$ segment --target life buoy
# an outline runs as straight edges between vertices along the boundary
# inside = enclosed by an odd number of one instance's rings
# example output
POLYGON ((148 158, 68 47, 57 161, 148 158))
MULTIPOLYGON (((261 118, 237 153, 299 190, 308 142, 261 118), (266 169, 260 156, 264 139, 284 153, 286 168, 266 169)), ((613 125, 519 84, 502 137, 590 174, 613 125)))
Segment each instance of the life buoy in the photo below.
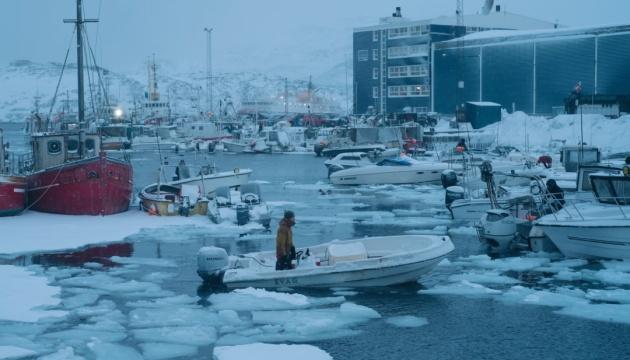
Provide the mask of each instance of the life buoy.
POLYGON ((534 195, 538 195, 542 194, 542 187, 537 183, 535 183, 530 186, 530 194, 534 195))

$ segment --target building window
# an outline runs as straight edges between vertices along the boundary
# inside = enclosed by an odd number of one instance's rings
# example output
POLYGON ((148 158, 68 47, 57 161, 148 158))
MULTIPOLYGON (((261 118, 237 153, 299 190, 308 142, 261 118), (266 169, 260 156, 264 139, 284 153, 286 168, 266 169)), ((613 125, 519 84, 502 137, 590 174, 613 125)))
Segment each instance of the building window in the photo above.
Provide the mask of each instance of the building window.
POLYGON ((388 86, 388 97, 420 97, 429 96, 430 93, 428 85, 403 85, 399 86, 388 86))
POLYGON ((428 32, 428 29, 426 25, 416 25, 418 26, 414 26, 410 27, 410 36, 418 36, 424 34, 428 32))
POLYGON ((358 55, 357 53, 358 61, 367 61, 368 59, 368 50, 358 50, 358 55))
POLYGON ((407 66, 394 66, 388 67, 388 77, 391 78, 418 77, 428 76, 428 69, 426 65, 411 65, 407 66))
POLYGON ((402 28, 397 28, 389 29, 388 32, 388 38, 391 39, 397 38, 406 37, 409 35, 409 28, 405 27, 400 27, 402 28))
POLYGON ((425 43, 420 45, 415 45, 394 47, 388 48, 388 58, 398 58, 411 57, 424 56, 428 56, 428 47, 425 43))
POLYGON ((409 76, 414 77, 427 76, 428 74, 428 69, 426 65, 413 65, 409 66, 409 76))
POLYGON ((413 107, 413 112, 418 113, 427 113, 428 111, 428 107, 413 107))
POLYGON ((372 76, 373 80, 378 80, 379 76, 379 69, 377 68, 373 68, 373 74, 372 76))
POLYGON ((392 67, 388 67, 388 77, 391 78, 396 78, 407 77, 408 75, 407 71, 408 67, 406 66, 390 66, 392 67))
POLYGON ((378 87, 374 87, 372 88, 373 92, 372 96, 374 99, 378 99, 379 90, 378 87))
POLYGON ((372 60, 374 61, 378 61, 379 59, 378 49, 373 49, 372 52, 372 60))
POLYGON ((373 41, 376 42, 379 40, 379 31, 373 31, 373 41))

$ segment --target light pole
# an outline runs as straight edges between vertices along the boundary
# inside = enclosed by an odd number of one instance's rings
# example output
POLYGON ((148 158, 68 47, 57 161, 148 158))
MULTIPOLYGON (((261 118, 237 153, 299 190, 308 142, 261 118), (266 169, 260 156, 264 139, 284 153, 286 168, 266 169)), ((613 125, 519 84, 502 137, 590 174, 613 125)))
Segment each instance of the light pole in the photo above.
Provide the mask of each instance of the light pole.
POLYGON ((212 114, 213 112, 213 91, 212 86, 213 88, 212 77, 212 59, 211 55, 212 35, 213 28, 203 28, 207 35, 207 49, 206 70, 207 74, 206 75, 207 104, 207 107, 212 114))

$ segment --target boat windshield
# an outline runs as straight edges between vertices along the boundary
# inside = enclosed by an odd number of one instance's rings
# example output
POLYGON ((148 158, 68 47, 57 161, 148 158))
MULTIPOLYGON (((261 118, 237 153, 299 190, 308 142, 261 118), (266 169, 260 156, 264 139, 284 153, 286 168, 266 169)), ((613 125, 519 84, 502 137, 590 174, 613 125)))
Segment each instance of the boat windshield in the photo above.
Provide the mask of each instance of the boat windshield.
POLYGON ((630 205, 630 176, 614 175, 594 174, 590 176, 593 189, 598 201, 602 203, 622 205, 630 205))
POLYGON ((408 157, 400 157, 398 158, 390 158, 384 159, 377 163, 378 166, 410 166, 418 162, 413 159, 408 157))

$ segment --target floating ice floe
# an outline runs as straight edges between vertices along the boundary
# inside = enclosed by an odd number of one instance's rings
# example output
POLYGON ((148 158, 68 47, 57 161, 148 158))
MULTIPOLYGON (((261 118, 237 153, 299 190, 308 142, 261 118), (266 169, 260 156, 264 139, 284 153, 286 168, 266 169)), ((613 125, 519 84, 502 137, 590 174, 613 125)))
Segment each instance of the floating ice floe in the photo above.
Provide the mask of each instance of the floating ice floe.
POLYGON ((307 207, 307 205, 303 203, 294 202, 290 201, 266 201, 266 204, 270 207, 276 208, 295 207, 307 207))
POLYGON ((613 269, 606 268, 602 270, 597 271, 587 270, 582 270, 582 280, 600 282, 608 284, 621 285, 630 285, 630 272, 624 272, 613 269))
POLYGON ((281 310, 300 309, 342 303, 345 299, 342 297, 312 298, 299 294, 268 291, 263 289, 249 288, 237 289, 229 293, 222 293, 212 294, 209 298, 213 308, 219 310, 251 311, 260 310, 281 310))
POLYGON ((458 265, 496 270, 501 271, 518 271, 520 272, 535 269, 550 262, 550 258, 524 257, 513 257, 493 259, 486 255, 474 255, 472 256, 459 258, 452 263, 458 265))
POLYGON ((144 342, 156 342, 180 344, 186 345, 197 346, 211 345, 215 342, 217 337, 216 330, 211 324, 201 325, 198 324, 194 326, 175 326, 135 329, 131 331, 135 339, 144 342))
POLYGON ((520 286, 514 286, 502 295, 501 301, 509 303, 515 303, 557 307, 563 307, 583 304, 587 304, 589 301, 583 297, 585 297, 585 293, 579 289, 558 288, 554 291, 540 290, 536 290, 520 286))
POLYGON ((134 308, 159 308, 171 306, 176 305, 192 305, 197 302, 197 298, 184 294, 176 295, 176 296, 146 300, 140 300, 126 303, 126 306, 134 308))
POLYGON ((624 304, 630 304, 630 290, 622 289, 589 289, 586 294, 586 298, 597 301, 606 302, 610 302, 624 304))
POLYGON ((381 220, 387 218, 393 218, 394 216, 393 212, 383 211, 354 211, 352 212, 344 212, 338 213, 335 215, 343 218, 360 219, 364 219, 381 220))
POLYGON ((463 279, 462 281, 445 285, 438 285, 429 289, 423 289, 418 291, 419 294, 442 295, 448 295, 479 296, 496 295, 501 294, 501 291, 489 288, 463 279))
POLYGON ((9 265, 0 265, 0 277, 2 285, 0 287, 0 320, 4 320, 28 322, 36 322, 41 319, 47 317, 64 317, 68 312, 56 310, 47 310, 46 307, 58 305, 61 301, 59 297, 60 293, 60 288, 55 286, 50 286, 46 277, 37 275, 25 268, 9 265))
POLYGON ((601 264, 607 269, 626 272, 630 272, 630 261, 624 261, 613 260, 609 261, 601 261, 601 264))
POLYGON ((326 352, 312 345, 296 345, 276 344, 255 343, 251 344, 230 346, 223 346, 215 347, 213 354, 215 360, 258 360, 263 359, 286 360, 295 360, 296 358, 302 360, 332 360, 333 358, 326 352))
POLYGON ((428 324, 428 320, 426 318, 413 316, 409 315, 405 315, 403 316, 396 316, 385 319, 385 322, 391 325, 398 327, 418 327, 423 326, 428 324))
POLYGON ((59 349, 55 352, 38 358, 38 360, 82 360, 85 358, 75 355, 74 348, 67 346, 59 349))
POLYGON ((13 359, 24 358, 34 356, 38 354, 31 350, 9 345, 10 346, 0 346, 0 359, 13 359))
POLYGON ((142 360, 143 358, 139 352, 133 348, 123 345, 105 342, 101 342, 101 339, 92 342, 87 344, 89 349, 91 349, 95 356, 96 360, 108 360, 112 359, 131 360, 142 360))
POLYGON ((449 228, 448 230, 448 234, 451 235, 477 235, 477 231, 476 228, 468 226, 463 226, 461 227, 449 228))
POLYGON ((405 234, 414 235, 446 235, 447 233, 447 226, 437 226, 431 229, 420 229, 408 230, 404 232, 405 234))
POLYGON ((159 360, 192 356, 198 353, 198 349, 196 346, 167 343, 149 342, 139 344, 142 350, 142 354, 145 360, 159 360))
POLYGON ((520 283, 520 281, 511 277, 503 275, 496 271, 491 271, 489 272, 470 272, 459 274, 455 274, 450 276, 448 280, 451 282, 456 282, 467 281, 471 283, 490 284, 513 284, 520 283))
POLYGON ((586 304, 579 304, 566 307, 556 311, 555 312, 559 314, 566 315, 578 318, 600 321, 626 324, 630 324, 630 305, 626 304, 595 304, 590 303, 586 304))
POLYGON ((125 257, 113 256, 109 259, 116 263, 123 264, 127 264, 142 265, 158 267, 166 267, 173 268, 178 266, 174 261, 169 259, 151 258, 126 257, 125 257))

